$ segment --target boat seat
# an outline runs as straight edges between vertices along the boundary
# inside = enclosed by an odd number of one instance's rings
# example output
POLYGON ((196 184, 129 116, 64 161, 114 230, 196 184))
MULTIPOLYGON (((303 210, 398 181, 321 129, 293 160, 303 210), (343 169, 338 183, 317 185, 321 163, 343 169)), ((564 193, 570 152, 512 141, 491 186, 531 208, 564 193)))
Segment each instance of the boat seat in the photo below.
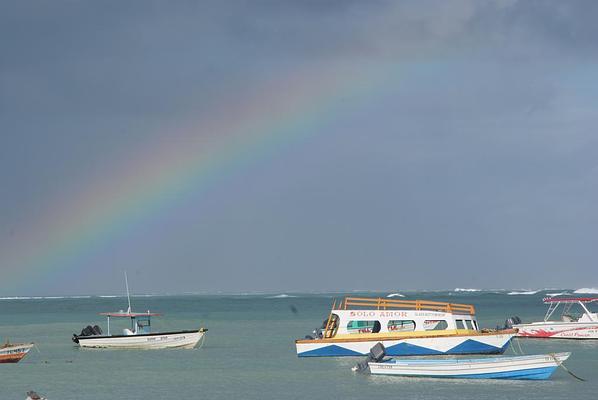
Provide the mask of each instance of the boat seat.
POLYGON ((127 335, 126 336, 130 335, 134 335, 134 332, 129 329, 125 328, 124 330, 123 328, 123 335, 127 335))
POLYGON ((562 321, 565 322, 576 322, 577 320, 577 319, 570 315, 566 314, 563 315, 562 316, 562 321))

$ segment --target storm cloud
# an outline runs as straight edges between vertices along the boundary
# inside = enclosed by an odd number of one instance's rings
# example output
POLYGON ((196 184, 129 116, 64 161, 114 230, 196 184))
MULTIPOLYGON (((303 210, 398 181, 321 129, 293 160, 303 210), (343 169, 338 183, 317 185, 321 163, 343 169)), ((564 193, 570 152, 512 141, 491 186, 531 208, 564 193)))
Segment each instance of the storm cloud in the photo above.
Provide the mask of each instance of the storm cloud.
POLYGON ((596 286, 598 207, 598 112, 598 3, 591 1, 328 1, 149 1, 77 2, 5 1, 0 4, 0 218, 0 268, 22 268, 8 263, 11 242, 35 227, 36 218, 52 212, 54 206, 73 198, 90 182, 107 176, 116 162, 135 157, 140 143, 175 134, 170 127, 184 121, 215 117, 232 119, 223 103, 249 96, 299 70, 353 66, 368 71, 396 71, 395 77, 378 90, 351 101, 301 140, 238 166, 200 194, 188 195, 160 214, 150 216, 82 257, 68 275, 38 277, 32 266, 28 282, 0 282, 2 294, 102 293, 120 291, 122 270, 129 270, 138 286, 149 292, 294 291, 373 289, 429 289, 461 286, 526 288, 596 286))

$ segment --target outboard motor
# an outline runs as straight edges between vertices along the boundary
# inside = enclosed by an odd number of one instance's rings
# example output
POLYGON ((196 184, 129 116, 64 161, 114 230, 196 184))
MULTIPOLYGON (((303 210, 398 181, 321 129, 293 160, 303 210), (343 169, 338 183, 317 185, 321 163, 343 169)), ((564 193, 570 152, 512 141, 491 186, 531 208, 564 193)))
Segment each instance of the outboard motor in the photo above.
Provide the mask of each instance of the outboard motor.
POLYGON ((90 324, 87 327, 83 328, 80 334, 80 336, 92 336, 93 334, 93 329, 90 324))
POLYGON ((353 371, 362 373, 366 372, 369 368, 369 362, 379 362, 383 360, 386 354, 385 352, 385 348, 383 344, 379 342, 371 348, 366 360, 360 362, 352 368, 353 371))
POLYGON ((505 320, 504 329, 512 329, 513 327, 513 325, 521 324, 522 322, 522 320, 517 316, 511 316, 505 320))
POLYGON ((101 329, 98 325, 94 325, 92 329, 93 329, 94 335, 102 335, 102 333, 103 333, 101 329))
POLYGON ((83 337, 88 336, 94 336, 103 334, 101 328, 97 325, 93 326, 89 325, 87 327, 83 328, 80 334, 81 335, 73 335, 75 336, 79 336, 83 337))
POLYGON ((325 329, 329 319, 325 319, 323 322, 321 327, 313 330, 311 335, 305 335, 304 339, 312 340, 316 339, 320 339, 323 338, 323 332, 325 329))

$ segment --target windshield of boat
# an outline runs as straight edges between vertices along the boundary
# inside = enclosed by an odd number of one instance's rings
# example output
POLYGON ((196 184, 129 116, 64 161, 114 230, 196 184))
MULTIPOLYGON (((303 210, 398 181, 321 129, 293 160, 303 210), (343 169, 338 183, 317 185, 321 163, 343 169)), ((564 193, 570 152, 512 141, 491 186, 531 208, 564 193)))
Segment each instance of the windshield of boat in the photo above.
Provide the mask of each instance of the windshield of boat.
POLYGON ((150 333, 151 327, 151 321, 149 317, 137 317, 137 332, 140 333, 150 333))

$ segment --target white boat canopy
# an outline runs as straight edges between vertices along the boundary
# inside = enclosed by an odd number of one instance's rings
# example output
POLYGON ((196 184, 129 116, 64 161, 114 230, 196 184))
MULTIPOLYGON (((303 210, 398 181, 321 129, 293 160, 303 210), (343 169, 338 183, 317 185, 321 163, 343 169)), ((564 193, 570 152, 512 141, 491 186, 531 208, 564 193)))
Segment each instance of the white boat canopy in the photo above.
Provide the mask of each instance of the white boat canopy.
POLYGON ((571 307, 576 304, 580 305, 588 319, 591 321, 598 321, 598 320, 595 316, 586 306, 587 303, 598 302, 598 297, 570 297, 564 298, 548 297, 543 299, 544 303, 549 305, 549 307, 544 318, 544 321, 547 322, 551 317, 559 306, 561 304, 563 304, 563 310, 562 314, 567 315, 570 311, 571 307))

